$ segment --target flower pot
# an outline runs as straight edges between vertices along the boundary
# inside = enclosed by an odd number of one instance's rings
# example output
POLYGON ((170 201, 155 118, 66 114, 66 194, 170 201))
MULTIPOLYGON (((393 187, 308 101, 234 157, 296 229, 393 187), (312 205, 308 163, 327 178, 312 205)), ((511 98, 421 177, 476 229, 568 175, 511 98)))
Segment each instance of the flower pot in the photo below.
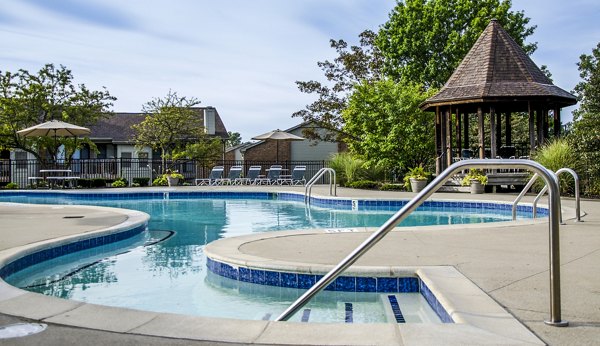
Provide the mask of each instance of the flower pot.
POLYGON ((473 179, 470 182, 470 190, 471 194, 480 194, 484 193, 484 186, 479 180, 473 179))
POLYGON ((177 186, 179 182, 179 178, 175 177, 174 177, 167 175, 167 178, 168 186, 177 186))
POLYGON ((424 189, 424 188, 427 184, 427 180, 423 179, 420 179, 410 178, 411 190, 416 193, 417 193, 424 189))

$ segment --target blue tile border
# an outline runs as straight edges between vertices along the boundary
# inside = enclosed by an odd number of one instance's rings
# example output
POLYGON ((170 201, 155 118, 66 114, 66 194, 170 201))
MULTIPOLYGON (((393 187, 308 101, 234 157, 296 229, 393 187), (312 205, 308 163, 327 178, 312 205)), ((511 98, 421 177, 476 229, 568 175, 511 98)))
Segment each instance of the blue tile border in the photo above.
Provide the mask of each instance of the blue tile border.
POLYGON ((147 229, 147 223, 137 227, 120 232, 87 239, 78 240, 70 243, 37 251, 17 259, 7 264, 0 268, 0 277, 5 278, 28 267, 65 255, 80 251, 89 249, 130 238, 143 232, 147 229))
MULTIPOLYGON (((287 272, 272 271, 242 267, 235 267, 229 264, 217 261, 207 256, 207 269, 217 275, 236 280, 256 284, 290 288, 306 289, 311 287, 318 280, 323 277, 321 275, 287 272)), ((419 292, 419 286, 420 280, 416 277, 362 277, 340 276, 325 289, 332 291, 357 292, 379 292, 410 293, 419 292)))
MULTIPOLYGON (((137 199, 172 199, 176 200, 187 199, 208 199, 215 198, 273 200, 304 202, 304 195, 300 193, 280 192, 214 191, 163 191, 133 192, 124 191, 114 192, 81 193, 68 191, 18 191, 0 191, 0 197, 60 197, 75 200, 99 200, 112 199, 116 200, 137 199)), ((468 209, 473 212, 479 209, 494 209, 502 211, 512 211, 512 203, 499 203, 479 201, 426 201, 418 209, 423 210, 432 209, 444 211, 449 208, 457 208, 468 209)), ((397 210, 407 204, 409 200, 368 200, 358 199, 358 210, 397 210)), ((312 206, 343 210, 352 210, 352 199, 331 198, 323 197, 311 197, 310 201, 312 206)), ((520 215, 527 216, 532 215, 533 207, 526 205, 517 205, 517 211, 520 215)), ((541 216, 547 216, 549 212, 547 208, 539 207, 537 213, 541 216)))
POLYGON ((439 317, 443 323, 455 323, 451 317, 428 287, 424 282, 420 280, 419 283, 421 295, 423 296, 430 306, 439 317))
MULTIPOLYGON (((357 292, 398 293, 420 293, 444 323, 455 323, 450 316, 424 282, 417 277, 364 277, 340 276, 327 286, 326 290, 330 291, 357 292)), ((242 267, 236 267, 207 257, 207 269, 217 275, 239 281, 261 285, 300 289, 308 289, 323 276, 322 275, 272 271, 242 267)))

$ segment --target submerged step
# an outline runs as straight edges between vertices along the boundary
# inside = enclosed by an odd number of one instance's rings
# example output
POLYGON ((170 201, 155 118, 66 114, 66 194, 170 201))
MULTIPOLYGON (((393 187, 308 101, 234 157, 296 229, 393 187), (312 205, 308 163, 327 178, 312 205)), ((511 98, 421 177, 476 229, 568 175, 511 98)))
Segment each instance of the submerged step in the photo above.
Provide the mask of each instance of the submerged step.
POLYGON ((353 307, 352 303, 345 303, 345 323, 353 323, 353 307))

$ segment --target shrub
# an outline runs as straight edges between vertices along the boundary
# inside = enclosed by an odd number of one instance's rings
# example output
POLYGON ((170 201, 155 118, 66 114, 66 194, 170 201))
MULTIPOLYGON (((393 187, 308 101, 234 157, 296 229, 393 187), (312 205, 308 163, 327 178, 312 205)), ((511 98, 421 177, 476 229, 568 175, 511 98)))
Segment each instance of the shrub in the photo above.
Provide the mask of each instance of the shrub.
POLYGON ((90 183, 90 187, 106 187, 107 183, 107 182, 105 179, 101 178, 93 178, 90 183))
POLYGON ((5 187, 7 189, 18 189, 19 187, 19 185, 18 184, 13 182, 9 182, 5 187))
POLYGON ((405 188, 403 184, 395 184, 385 183, 380 186, 379 189, 383 191, 398 191, 405 190, 405 188))
POLYGON ((360 189, 376 189, 379 187, 379 183, 374 181, 366 180, 357 180, 359 181, 355 181, 348 183, 348 187, 360 189))
POLYGON ((110 185, 115 188, 122 187, 126 187, 127 185, 125 181, 120 179, 115 181, 110 185))
MULTIPOLYGON (((565 138, 558 138, 548 143, 537 150, 532 159, 549 169, 555 172, 561 168, 570 168, 576 171, 580 171, 578 156, 571 144, 565 138)), ((573 178, 567 174, 561 174, 559 177, 561 193, 566 193, 569 191, 573 191, 574 185, 573 178)), ((545 184, 542 179, 537 179, 535 186, 538 190, 542 189, 545 184)))
POLYGON ((336 171, 337 179, 341 186, 349 186, 348 184, 357 180, 361 179, 361 172, 363 169, 364 161, 358 158, 352 156, 350 153, 345 152, 335 154, 331 157, 330 166, 332 168, 336 171))
POLYGON ((138 188, 140 186, 148 186, 148 184, 150 180, 150 178, 144 177, 136 177, 132 179, 133 183, 132 186, 135 184, 137 184, 138 188))
POLYGON ((138 183, 132 183, 132 185, 130 186, 135 187, 140 187, 140 184, 138 183))
POLYGON ((161 175, 159 176, 153 180, 152 184, 155 186, 167 186, 168 184, 167 179, 165 175, 161 175))

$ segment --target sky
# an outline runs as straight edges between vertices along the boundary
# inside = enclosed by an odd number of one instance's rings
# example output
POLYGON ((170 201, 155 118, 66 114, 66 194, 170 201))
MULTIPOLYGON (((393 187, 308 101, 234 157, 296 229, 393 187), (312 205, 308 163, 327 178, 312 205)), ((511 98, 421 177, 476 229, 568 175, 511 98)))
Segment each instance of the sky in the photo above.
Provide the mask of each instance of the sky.
MULTIPOLYGON (((97 90, 104 87, 117 99, 112 109, 116 112, 139 112, 143 104, 154 98, 164 97, 171 89, 180 96, 195 97, 201 101, 201 106, 212 106, 216 108, 229 131, 241 133, 243 141, 277 128, 286 129, 299 124, 302 120, 290 116, 313 101, 314 96, 299 93, 295 81, 325 80, 316 62, 335 58, 335 51, 329 47, 329 39, 342 39, 356 45, 358 34, 366 29, 377 30, 387 19, 396 2, 392 0, 231 0, 224 1, 188 0, 161 1, 157 0, 2 0, 0 11, 0 70, 15 72, 20 68, 35 73, 47 63, 65 66, 72 71, 75 83, 97 90)), ((538 49, 531 57, 537 65, 548 65, 555 84, 570 92, 580 80, 577 65, 580 54, 590 54, 600 41, 600 0, 513 0, 513 10, 523 10, 537 28, 527 42, 538 42, 538 49)), ((563 120, 569 120, 572 107, 567 110, 563 120)))

